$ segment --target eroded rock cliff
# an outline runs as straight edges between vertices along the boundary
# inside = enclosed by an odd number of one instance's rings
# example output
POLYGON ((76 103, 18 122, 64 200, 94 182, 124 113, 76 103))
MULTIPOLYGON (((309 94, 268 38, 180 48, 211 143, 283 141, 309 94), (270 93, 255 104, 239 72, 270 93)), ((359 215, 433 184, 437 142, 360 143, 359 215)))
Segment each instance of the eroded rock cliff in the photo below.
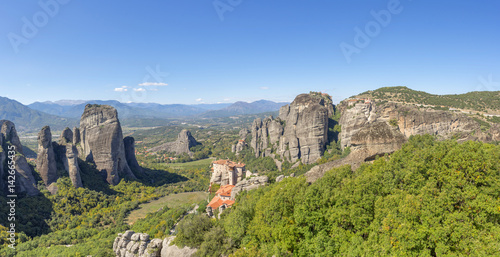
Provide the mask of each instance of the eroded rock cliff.
POLYGON ((291 162, 295 162, 299 159, 306 164, 313 163, 322 156, 326 145, 328 142, 328 133, 329 117, 334 113, 334 107, 329 97, 316 93, 298 95, 293 102, 280 108, 280 113, 278 118, 269 117, 262 120, 256 118, 251 127, 251 133, 252 137, 250 146, 254 149, 256 157, 261 156, 269 156, 274 153, 279 155, 291 162))
POLYGON ((2 193, 6 193, 8 183, 3 179, 7 178, 9 170, 4 170, 4 168, 8 168, 7 161, 12 160, 15 162, 15 171, 16 173, 15 188, 13 192, 8 192, 8 194, 25 194, 30 196, 34 196, 39 194, 33 174, 33 170, 29 165, 24 155, 21 143, 14 125, 11 121, 5 120, 0 120, 0 184, 2 193), (8 159, 11 155, 13 159, 8 159))
POLYGON ((74 187, 78 188, 83 186, 80 173, 81 173, 80 168, 78 164, 78 153, 76 145, 73 143, 74 137, 74 133, 67 127, 62 133, 57 148, 56 155, 58 161, 62 162, 63 165, 66 172, 68 172, 70 178, 74 187))
POLYGON ((135 139, 132 137, 128 136, 124 138, 124 146, 126 159, 129 166, 136 175, 143 175, 144 173, 143 169, 140 166, 137 161, 135 154, 135 139))
POLYGON ((352 169, 357 169, 363 162, 372 160, 379 156, 391 153, 401 148, 402 144, 412 135, 432 134, 439 139, 447 139, 454 138, 459 141, 470 140, 479 140, 487 142, 500 140, 500 124, 493 124, 486 130, 473 118, 463 113, 432 109, 428 107, 390 102, 376 102, 366 99, 347 99, 337 106, 341 112, 341 117, 339 123, 341 127, 340 139, 342 148, 350 147, 351 152, 346 158, 317 166, 306 173, 307 180, 311 182, 322 176, 327 171, 332 168, 347 164, 351 165, 352 169))
POLYGON ((107 182, 110 184, 115 185, 119 183, 121 177, 127 176, 134 179, 136 178, 129 166, 126 158, 122 131, 120 123, 118 119, 118 114, 115 108, 105 105, 95 105, 87 104, 80 120, 80 142, 82 149, 80 156, 85 160, 94 162, 99 170, 105 173, 107 182))
MULTIPOLYGON (((51 184, 56 182, 58 178, 57 173, 57 167, 55 154, 53 145, 52 140, 52 136, 51 131, 49 126, 44 126, 38 134, 38 148, 36 166, 39 173, 46 186, 49 187, 51 184)), ((50 192, 54 194, 56 192, 50 192)))

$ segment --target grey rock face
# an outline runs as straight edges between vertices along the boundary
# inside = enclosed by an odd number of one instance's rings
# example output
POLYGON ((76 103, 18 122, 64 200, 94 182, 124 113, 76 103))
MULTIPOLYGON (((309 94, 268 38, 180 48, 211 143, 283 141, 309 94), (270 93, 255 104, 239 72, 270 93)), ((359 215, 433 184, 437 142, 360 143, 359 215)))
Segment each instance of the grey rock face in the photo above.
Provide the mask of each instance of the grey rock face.
POLYGON ((487 132, 482 132, 478 123, 468 116, 463 114, 395 103, 376 104, 372 102, 352 103, 346 101, 338 105, 342 115, 339 123, 341 127, 340 140, 343 148, 350 147, 352 152, 345 158, 314 167, 305 174, 307 181, 312 182, 321 177, 327 171, 335 167, 350 164, 352 169, 357 169, 363 162, 372 160, 378 156, 391 153, 401 148, 402 144, 411 136, 427 134, 435 135, 438 139, 449 139, 456 136, 459 141, 470 140, 479 140, 487 142, 500 139, 500 125, 494 124, 487 132))
POLYGON ((179 247, 175 245, 171 245, 172 242, 175 237, 176 236, 172 236, 164 239, 162 244, 161 257, 190 257, 198 250, 195 248, 190 248, 186 246, 183 248, 179 248, 179 247))
POLYGON ((74 127, 73 132, 74 130, 73 135, 73 140, 72 140, 74 145, 76 145, 80 143, 80 129, 76 127, 74 127))
POLYGON ((3 136, 3 143, 10 142, 10 144, 15 146, 17 152, 23 155, 24 155, 22 146, 13 122, 6 120, 0 120, 1 127, 0 128, 0 132, 3 136))
POLYGON ((25 192, 29 196, 34 196, 40 194, 36 186, 35 181, 32 170, 27 161, 25 157, 21 155, 17 155, 15 158, 16 165, 15 166, 17 174, 16 179, 16 192, 25 192))
POLYGON ((73 133, 68 127, 63 131, 60 138, 59 143, 52 142, 52 137, 50 127, 46 126, 39 132, 38 139, 37 170, 38 169, 45 184, 51 193, 54 194, 57 192, 57 187, 54 182, 56 182, 58 178, 57 171, 57 162, 62 163, 72 182, 73 186, 77 188, 83 186, 80 174, 80 169, 78 165, 78 152, 76 148, 73 144, 73 133))
POLYGON ((117 257, 168 257, 172 256, 179 257, 190 257, 198 250, 186 247, 181 249, 174 245, 169 245, 175 237, 169 237, 163 240, 161 239, 149 239, 149 235, 144 233, 136 233, 133 231, 127 231, 122 234, 120 233, 115 239, 113 245, 113 251, 117 257))
POLYGON ((421 108, 415 106, 392 103, 381 104, 377 105, 373 102, 369 103, 357 103, 353 106, 349 106, 345 103, 339 104, 342 115, 339 123, 343 129, 340 134, 341 144, 343 148, 351 145, 351 140, 358 132, 369 124, 383 121, 387 123, 392 120, 395 124, 398 131, 406 138, 415 135, 431 134, 436 136, 440 139, 448 139, 454 136, 462 136, 462 140, 471 139, 471 134, 480 133, 479 128, 479 124, 464 114, 421 108))
MULTIPOLYGON (((12 161, 15 161, 16 178, 15 185, 16 185, 15 194, 25 193, 29 196, 34 196, 39 194, 33 174, 33 171, 27 162, 23 154, 21 144, 13 122, 6 120, 0 120, 0 186, 0 190, 3 194, 7 186, 7 182, 3 180, 7 177, 9 170, 4 170, 5 166, 8 168, 7 162, 10 160, 8 156, 14 156, 12 161), (9 145, 14 146, 15 149, 9 148, 9 145), (15 156, 8 151, 14 151, 15 156)), ((13 192, 9 192, 10 195, 13 192)))
POLYGON ((121 177, 126 176, 134 179, 136 178, 128 165, 125 154, 122 131, 117 112, 115 108, 105 105, 94 105, 88 104, 85 108, 80 121, 80 134, 82 151, 80 154, 84 160, 95 162, 97 169, 106 173, 106 179, 109 184, 115 185, 119 183, 121 177))
POLYGON ((68 173, 74 187, 76 188, 83 187, 80 173, 81 173, 78 163, 78 154, 77 147, 72 143, 74 138, 72 131, 67 127, 62 133, 59 144, 57 147, 56 155, 58 161, 62 162, 65 169, 68 173))
POLYGON ((257 177, 252 177, 242 180, 236 184, 233 188, 231 192, 231 199, 235 199, 238 194, 244 190, 248 190, 247 191, 258 188, 258 187, 266 185, 268 181, 269 180, 267 176, 255 176, 257 177))
POLYGON ((60 137, 59 144, 73 144, 74 135, 73 134, 72 130, 70 128, 66 127, 63 131, 60 137))
POLYGON ((135 139, 132 137, 128 136, 124 138, 124 147, 126 159, 129 166, 132 170, 133 170, 134 174, 144 174, 143 170, 138 163, 135 154, 135 139))
MULTIPOLYGON (((41 176, 44 182, 47 187, 51 184, 56 182, 58 178, 57 173, 57 167, 55 154, 54 149, 52 142, 52 136, 51 131, 49 126, 44 126, 41 130, 38 135, 38 148, 37 159, 36 163, 37 169, 41 176)), ((61 140, 65 140, 62 137, 61 140)))
POLYGON ((287 160, 294 162, 300 158, 302 162, 306 164, 313 163, 324 154, 323 152, 328 141, 327 135, 328 129, 328 118, 333 112, 334 107, 332 103, 324 98, 309 94, 302 94, 297 96, 291 104, 282 107, 278 118, 274 119, 271 116, 263 120, 257 119, 252 123, 251 130, 252 138, 250 145, 256 153, 256 157, 261 156, 269 156, 273 150, 287 160))
POLYGON ((156 152, 159 151, 165 151, 178 154, 186 153, 192 157, 194 155, 193 154, 190 150, 190 148, 199 144, 196 140, 192 135, 190 131, 189 131, 185 129, 180 132, 176 141, 172 142, 168 142, 156 147, 150 149, 150 151, 156 152))
POLYGON ((235 155, 239 155, 239 154, 247 145, 245 141, 243 140, 239 140, 237 144, 233 145, 232 146, 232 152, 235 153, 237 154, 235 155))

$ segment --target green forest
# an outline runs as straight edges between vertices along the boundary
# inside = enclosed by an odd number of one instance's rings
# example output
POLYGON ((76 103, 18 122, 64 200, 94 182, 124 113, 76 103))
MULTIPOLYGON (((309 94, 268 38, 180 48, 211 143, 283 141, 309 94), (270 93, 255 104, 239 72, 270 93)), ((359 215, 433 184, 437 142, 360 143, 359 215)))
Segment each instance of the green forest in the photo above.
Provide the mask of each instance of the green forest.
POLYGON ((223 213, 220 220, 210 219, 202 215, 194 215, 183 220, 179 225, 176 244, 199 247, 198 256, 218 256, 222 254, 232 256, 437 256, 496 256, 500 254, 500 146, 470 141, 459 144, 454 141, 436 141, 431 135, 413 137, 398 151, 389 156, 382 157, 353 171, 348 165, 331 170, 322 178, 310 185, 306 182, 304 177, 288 178, 279 183, 240 194, 235 205, 223 213))
MULTIPOLYGON (((40 178, 38 187, 42 189, 42 195, 35 197, 27 197, 19 199, 16 209, 17 220, 16 251, 7 247, 8 229, 0 225, 0 256, 24 256, 28 257, 39 256, 115 256, 112 250, 112 244, 117 234, 130 229, 140 232, 148 233, 153 237, 162 238, 169 234, 170 229, 186 211, 192 207, 188 204, 172 209, 166 207, 139 220, 131 226, 126 224, 125 220, 129 212, 135 209, 142 203, 170 194, 195 191, 203 191, 208 188, 209 166, 175 170, 162 165, 145 163, 143 167, 147 174, 136 181, 129 181, 125 179, 115 186, 108 185, 101 177, 95 165, 79 160, 84 187, 76 189, 72 185, 68 176, 63 177, 58 180, 58 191, 54 196, 48 192, 40 178)), ((1 205, 0 210, 0 224, 7 224, 8 205, 1 205)), ((3 196, 0 201, 7 202, 3 196)))

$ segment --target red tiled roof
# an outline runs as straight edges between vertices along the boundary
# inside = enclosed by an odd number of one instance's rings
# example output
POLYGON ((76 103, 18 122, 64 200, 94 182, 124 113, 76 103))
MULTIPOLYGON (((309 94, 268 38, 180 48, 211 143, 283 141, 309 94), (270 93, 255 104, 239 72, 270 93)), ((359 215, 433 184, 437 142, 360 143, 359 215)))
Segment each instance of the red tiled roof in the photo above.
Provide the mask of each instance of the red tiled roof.
POLYGON ((231 192, 234 187, 234 185, 224 185, 223 187, 222 185, 216 193, 216 195, 221 196, 231 196, 231 192))
POLYGON ((218 208, 224 204, 231 206, 236 201, 230 200, 222 200, 219 196, 215 196, 210 202, 207 206, 212 207, 210 208, 214 209, 218 208))

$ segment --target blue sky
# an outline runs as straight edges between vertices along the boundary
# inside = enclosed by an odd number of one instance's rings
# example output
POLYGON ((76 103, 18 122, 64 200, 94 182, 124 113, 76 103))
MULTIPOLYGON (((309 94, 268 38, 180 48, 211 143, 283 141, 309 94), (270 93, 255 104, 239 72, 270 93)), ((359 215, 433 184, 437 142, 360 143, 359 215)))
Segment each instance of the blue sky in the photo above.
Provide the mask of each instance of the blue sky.
POLYGON ((311 91, 328 92, 336 102, 355 94, 384 86, 404 86, 437 94, 462 93, 479 90, 500 90, 500 2, 493 0, 478 1, 383 0, 347 0, 343 1, 325 0, 215 0, 111 1, 43 0, 39 1, 6 1, 0 8, 0 95, 15 99, 25 104, 40 101, 67 99, 113 99, 121 101, 193 104, 260 100, 291 101, 298 94, 311 91))

